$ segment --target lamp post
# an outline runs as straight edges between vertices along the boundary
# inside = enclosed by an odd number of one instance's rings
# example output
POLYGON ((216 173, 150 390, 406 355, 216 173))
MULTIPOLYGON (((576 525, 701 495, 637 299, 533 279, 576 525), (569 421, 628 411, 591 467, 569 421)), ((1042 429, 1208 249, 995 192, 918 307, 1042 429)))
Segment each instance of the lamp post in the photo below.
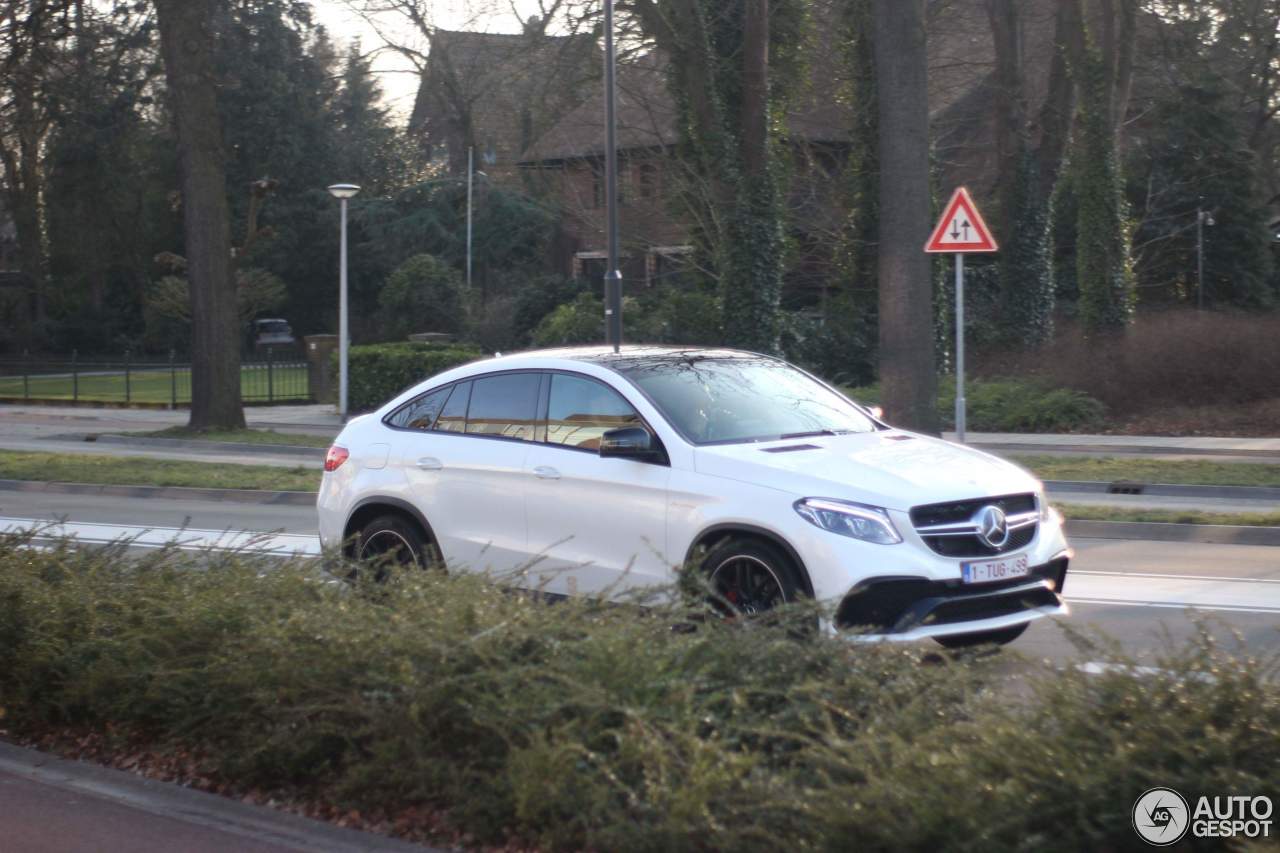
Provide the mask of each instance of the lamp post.
POLYGON ((604 0, 605 68, 604 81, 605 85, 606 159, 605 167, 606 179, 608 263, 605 273, 605 311, 607 342, 618 352, 622 335, 621 275, 619 268, 617 191, 616 108, 616 51, 614 39, 614 0, 604 0))
POLYGON ((328 192, 340 201, 341 218, 340 235, 340 283, 339 306, 339 413, 344 422, 348 413, 348 351, 349 347, 348 312, 347 201, 361 190, 357 184, 336 184, 328 187, 328 192))
POLYGON ((1203 198, 1197 209, 1197 261, 1198 309, 1203 311, 1204 305, 1204 227, 1216 224, 1210 212, 1202 209, 1203 198))

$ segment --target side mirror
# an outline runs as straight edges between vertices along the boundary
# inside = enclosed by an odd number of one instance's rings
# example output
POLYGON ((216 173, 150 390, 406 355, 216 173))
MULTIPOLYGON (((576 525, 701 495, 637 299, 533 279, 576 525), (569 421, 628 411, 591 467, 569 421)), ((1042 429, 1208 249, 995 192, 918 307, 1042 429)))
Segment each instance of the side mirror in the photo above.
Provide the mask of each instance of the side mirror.
POLYGON ((625 427, 610 430, 604 433, 600 440, 599 453, 600 457, 609 457, 624 458, 642 461, 652 461, 661 457, 661 452, 654 436, 647 430, 642 427, 625 427))

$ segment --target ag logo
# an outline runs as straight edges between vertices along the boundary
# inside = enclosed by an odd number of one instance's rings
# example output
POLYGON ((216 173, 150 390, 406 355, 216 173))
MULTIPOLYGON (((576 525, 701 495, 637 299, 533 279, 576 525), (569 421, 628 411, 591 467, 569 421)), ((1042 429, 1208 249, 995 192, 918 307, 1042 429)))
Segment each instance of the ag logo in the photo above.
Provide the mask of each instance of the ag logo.
POLYGON ((1138 835, 1149 844, 1156 846, 1169 846, 1181 840, 1187 832, 1190 825, 1190 814, 1187 802, 1181 795, 1169 788, 1157 787, 1144 792, 1135 803, 1132 812, 1132 824, 1138 835))

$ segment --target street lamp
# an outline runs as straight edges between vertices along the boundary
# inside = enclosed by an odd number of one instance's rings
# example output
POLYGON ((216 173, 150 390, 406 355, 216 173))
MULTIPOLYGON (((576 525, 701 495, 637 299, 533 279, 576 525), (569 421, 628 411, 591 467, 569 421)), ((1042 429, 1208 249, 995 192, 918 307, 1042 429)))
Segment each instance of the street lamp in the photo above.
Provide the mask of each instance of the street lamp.
POLYGON ((1203 311, 1204 305, 1204 227, 1216 224, 1210 212, 1203 210, 1201 206, 1197 207, 1197 258, 1198 276, 1197 280, 1198 288, 1198 309, 1203 311))
POLYGON ((605 166, 606 177, 608 261, 605 276, 605 306, 607 341, 618 353, 622 334, 621 276, 619 268, 618 232, 616 122, 616 52, 614 38, 614 0, 604 0, 605 70, 604 76, 606 137, 605 166))
POLYGON ((348 411, 348 350, 349 346, 348 317, 348 272, 347 249, 347 202, 360 191, 360 186, 352 184, 341 183, 329 186, 328 191, 332 196, 340 200, 341 218, 340 235, 340 289, 339 322, 339 413, 345 422, 348 411))

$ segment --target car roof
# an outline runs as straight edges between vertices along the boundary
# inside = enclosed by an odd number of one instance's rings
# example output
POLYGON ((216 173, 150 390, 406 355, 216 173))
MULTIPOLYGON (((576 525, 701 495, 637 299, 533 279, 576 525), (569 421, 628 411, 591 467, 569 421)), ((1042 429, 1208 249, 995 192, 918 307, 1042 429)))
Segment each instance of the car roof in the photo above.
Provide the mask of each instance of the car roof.
POLYGON ((552 348, 522 352, 499 357, 489 362, 490 366, 499 363, 512 364, 525 360, 559 360, 593 364, 614 370, 624 370, 635 367, 693 360, 712 359, 720 360, 769 358, 759 354, 745 351, 722 348, 690 347, 643 345, 625 345, 616 352, 610 346, 583 346, 552 348))

